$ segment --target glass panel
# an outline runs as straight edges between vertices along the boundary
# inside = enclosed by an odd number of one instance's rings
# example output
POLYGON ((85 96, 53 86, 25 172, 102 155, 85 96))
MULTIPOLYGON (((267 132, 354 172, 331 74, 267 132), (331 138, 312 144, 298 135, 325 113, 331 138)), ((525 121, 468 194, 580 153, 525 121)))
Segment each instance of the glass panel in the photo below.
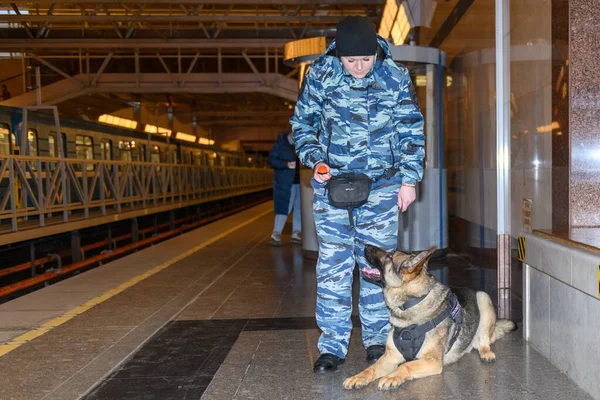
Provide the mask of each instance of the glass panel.
POLYGON ((132 161, 132 159, 131 150, 129 149, 125 150, 122 150, 119 152, 121 161, 132 161))
POLYGON ((35 130, 28 130, 28 137, 29 151, 29 155, 33 156, 37 156, 38 154, 37 133, 35 130))
MULTIPOLYGON (((93 160, 93 141, 91 137, 78 135, 76 137, 76 158, 81 159, 89 160, 93 160)), ((86 169, 90 171, 94 169, 94 164, 90 164, 86 166, 86 169)))
POLYGON ((56 147, 55 138, 53 135, 49 135, 48 138, 48 152, 50 157, 56 157, 56 147))
POLYGON ((10 144, 9 139, 10 133, 8 127, 8 125, 4 124, 0 124, 0 155, 9 155, 10 153, 10 144))
POLYGON ((111 160, 112 158, 112 142, 109 140, 102 140, 101 145, 101 150, 102 156, 104 160, 111 160))
POLYGON ((159 150, 158 146, 153 146, 151 154, 151 162, 154 163, 160 163, 160 148, 159 150))
POLYGON ((120 156, 119 156, 121 161, 131 161, 133 160, 132 151, 132 142, 119 141, 120 156))

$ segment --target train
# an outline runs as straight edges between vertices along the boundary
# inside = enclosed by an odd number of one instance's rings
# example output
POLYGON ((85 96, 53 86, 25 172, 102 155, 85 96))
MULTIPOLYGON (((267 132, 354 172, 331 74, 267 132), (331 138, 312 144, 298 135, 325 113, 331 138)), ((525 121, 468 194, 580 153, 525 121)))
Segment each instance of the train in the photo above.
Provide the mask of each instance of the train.
MULTIPOLYGON (((141 131, 96 122, 60 117, 60 139, 57 136, 53 114, 37 111, 28 111, 27 124, 27 156, 58 157, 65 154, 65 158, 131 161, 159 163, 185 164, 214 167, 242 167, 267 168, 267 159, 264 155, 256 154, 249 155, 242 151, 230 151, 211 145, 200 144, 154 134, 149 135, 141 131), (58 147, 62 143, 62 153, 58 147)), ((22 154, 20 143, 20 131, 23 119, 23 109, 0 106, 0 156, 11 154, 22 154)))

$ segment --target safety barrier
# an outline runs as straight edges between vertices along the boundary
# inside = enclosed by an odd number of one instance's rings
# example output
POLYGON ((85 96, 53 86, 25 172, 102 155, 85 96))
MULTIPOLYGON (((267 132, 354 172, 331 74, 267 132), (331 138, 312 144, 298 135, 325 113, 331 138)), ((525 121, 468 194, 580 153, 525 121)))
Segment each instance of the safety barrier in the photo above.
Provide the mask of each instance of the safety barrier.
POLYGON ((168 205, 190 204, 236 196, 267 189, 272 186, 272 173, 270 169, 260 168, 212 167, 194 165, 54 158, 50 157, 4 156, 0 159, 0 225, 11 225, 10 232, 17 232, 26 223, 30 228, 33 220, 41 227, 46 226, 46 218, 61 216, 61 223, 67 223, 76 216, 77 220, 93 218, 139 210, 145 214, 153 213, 152 208, 163 208, 168 205))

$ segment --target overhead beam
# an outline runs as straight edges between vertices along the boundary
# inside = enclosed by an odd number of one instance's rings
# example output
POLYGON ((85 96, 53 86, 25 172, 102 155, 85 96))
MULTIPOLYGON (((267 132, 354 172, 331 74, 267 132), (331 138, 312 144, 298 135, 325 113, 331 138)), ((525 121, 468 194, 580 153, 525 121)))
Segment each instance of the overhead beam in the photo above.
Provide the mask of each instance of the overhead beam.
MULTIPOLYGON (((232 73, 215 74, 199 73, 185 74, 173 73, 169 74, 165 73, 104 73, 99 76, 94 87, 82 87, 82 82, 91 80, 94 76, 86 74, 80 74, 42 88, 43 100, 43 105, 52 105, 79 95, 99 93, 128 93, 169 94, 180 93, 184 94, 227 93, 265 93, 280 97, 293 102, 297 101, 298 91, 298 84, 296 80, 288 78, 281 79, 279 74, 232 73)), ((35 105, 35 92, 29 92, 20 96, 16 96, 6 101, 2 105, 18 106, 35 105)))
MULTIPOLYGON (((265 124, 264 119, 243 119, 238 120, 225 120, 203 121, 199 121, 197 125, 206 126, 220 126, 243 125, 255 125, 264 126, 265 124)), ((285 125, 289 124, 289 119, 269 119, 269 125, 285 125)))
POLYGON ((257 22, 261 23, 268 22, 329 22, 334 23, 339 21, 345 16, 341 15, 323 15, 319 16, 303 15, 293 16, 295 15, 225 15, 199 15, 195 16, 191 15, 144 15, 140 16, 124 15, 119 16, 113 15, 97 15, 93 16, 89 15, 84 16, 78 15, 28 15, 2 15, 1 21, 11 23, 98 23, 103 22, 107 23, 120 22, 144 22, 148 23, 157 22, 173 23, 178 22, 187 22, 191 23, 208 22, 248 22, 252 23, 257 22))
MULTIPOLYGON (((79 96, 85 95, 89 93, 90 89, 81 85, 81 82, 73 78, 74 79, 65 79, 60 81, 43 87, 42 90, 42 105, 55 105, 79 96)), ((36 91, 30 91, 17 96, 13 96, 12 98, 2 102, 0 104, 4 106, 17 107, 31 106, 37 104, 37 100, 36 91)), ((79 75, 82 79, 86 79, 84 75, 79 75)))
MULTIPOLYGON (((39 27, 36 36, 38 39, 43 36, 43 37, 47 37, 49 33, 48 24, 49 23, 44 23, 40 29, 39 27)), ((46 15, 52 15, 56 4, 52 4, 48 10, 46 15)))
MULTIPOLYGON (((279 5, 283 4, 290 5, 314 5, 381 5, 385 4, 385 0, 236 0, 235 5, 279 5)), ((172 0, 108 0, 104 1, 94 0, 70 0, 63 3, 75 4, 96 4, 100 3, 105 4, 179 4, 172 0)), ((186 0, 184 4, 228 5, 231 4, 232 0, 186 0)), ((18 0, 10 2, 19 5, 44 4, 48 2, 39 2, 24 0, 18 0)), ((58 0, 57 3, 62 3, 58 0)))
POLYGON ((82 86, 85 86, 85 83, 76 79, 63 71, 57 67, 32 53, 31 56, 39 62, 65 78, 72 81, 77 83, 82 86))
MULTIPOLYGON (((22 24, 27 33, 30 38, 34 38, 35 37, 31 29, 28 25, 28 24, 23 22, 22 24)), ((12 3, 11 2, 11 6, 17 15, 20 16, 21 14, 16 4, 12 3)))
POLYGON ((242 55, 252 70, 255 74, 260 74, 258 70, 252 62, 245 51, 243 51, 242 55))
POLYGON ((146 49, 169 48, 194 49, 219 49, 281 48, 290 40, 286 39, 54 39, 11 39, 0 42, 0 49, 5 51, 29 49, 119 49, 146 49))
POLYGON ((460 20, 466 13, 475 0, 459 0, 454 8, 442 25, 439 30, 431 41, 428 47, 440 48, 444 41, 457 26, 460 20))
POLYGON ((294 114, 292 110, 286 111, 261 111, 257 110, 247 111, 242 110, 238 111, 195 111, 175 113, 174 115, 180 117, 185 117, 196 116, 201 118, 216 117, 214 118, 227 117, 290 117, 294 114))
POLYGON ((114 53, 110 53, 107 57, 103 62, 92 82, 92 86, 95 86, 97 82, 102 75, 108 65, 112 59, 114 53))

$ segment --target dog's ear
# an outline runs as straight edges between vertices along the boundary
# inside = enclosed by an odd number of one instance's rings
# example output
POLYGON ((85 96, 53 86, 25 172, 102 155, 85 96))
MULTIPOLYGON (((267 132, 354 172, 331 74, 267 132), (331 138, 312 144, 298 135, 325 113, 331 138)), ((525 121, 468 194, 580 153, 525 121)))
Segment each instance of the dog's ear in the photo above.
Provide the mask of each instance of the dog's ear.
POLYGON ((408 259, 402 264, 402 268, 405 274, 408 273, 415 275, 415 276, 419 274, 423 268, 427 269, 426 268, 427 263, 434 252, 437 248, 436 246, 432 246, 427 249, 416 255, 408 259))

